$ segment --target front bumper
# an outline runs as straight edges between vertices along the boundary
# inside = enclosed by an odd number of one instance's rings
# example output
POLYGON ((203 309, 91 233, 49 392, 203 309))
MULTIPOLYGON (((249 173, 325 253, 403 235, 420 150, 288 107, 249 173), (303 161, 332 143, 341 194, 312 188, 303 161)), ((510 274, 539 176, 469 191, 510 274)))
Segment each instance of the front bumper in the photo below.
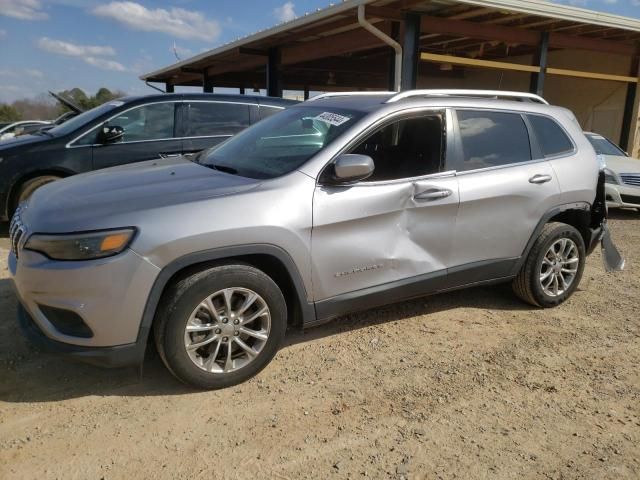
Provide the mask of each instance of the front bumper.
POLYGON ((141 322, 146 302, 154 282, 160 270, 135 252, 128 250, 117 256, 99 260, 75 262, 52 261, 39 253, 23 250, 18 260, 12 252, 9 257, 9 267, 21 305, 19 316, 23 328, 31 339, 51 350, 63 353, 92 362, 113 366, 135 363, 133 357, 142 359, 147 336, 141 332, 141 322), (60 331, 54 322, 43 313, 48 307, 76 314, 90 330, 91 336, 76 336, 60 331))
POLYGON ((632 186, 611 184, 607 183, 605 187, 607 206, 611 208, 640 208, 640 188, 632 186))
POLYGON ((56 341, 46 336, 26 310, 20 303, 17 314, 19 325, 26 338, 43 351, 62 355, 87 363, 98 366, 110 368, 139 365, 143 361, 146 348, 146 337, 131 344, 111 347, 85 347, 56 341))

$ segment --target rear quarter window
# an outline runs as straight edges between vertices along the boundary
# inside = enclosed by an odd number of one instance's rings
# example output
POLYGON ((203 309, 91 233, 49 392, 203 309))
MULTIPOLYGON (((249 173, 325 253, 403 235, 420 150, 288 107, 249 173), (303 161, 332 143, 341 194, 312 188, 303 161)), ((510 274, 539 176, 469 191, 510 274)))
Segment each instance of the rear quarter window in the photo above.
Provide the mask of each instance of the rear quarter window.
POLYGON ((463 162, 458 170, 465 171, 516 164, 532 160, 531 148, 528 131, 521 114, 490 111, 457 110, 457 114, 463 153, 463 162))
POLYGON ((533 129, 539 146, 544 157, 549 157, 569 153, 574 150, 573 143, 563 129, 558 125, 556 121, 548 117, 537 115, 526 115, 533 129))

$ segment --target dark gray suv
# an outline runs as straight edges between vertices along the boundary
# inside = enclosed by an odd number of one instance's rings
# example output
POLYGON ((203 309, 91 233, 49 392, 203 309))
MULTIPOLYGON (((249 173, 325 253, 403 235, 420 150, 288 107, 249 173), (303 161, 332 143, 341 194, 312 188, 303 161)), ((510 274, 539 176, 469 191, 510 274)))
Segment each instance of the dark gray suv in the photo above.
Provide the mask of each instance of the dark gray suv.
POLYGON ((17 205, 28 198, 38 188, 45 184, 76 174, 119 165, 153 159, 161 156, 174 157, 212 147, 256 122, 295 103, 294 101, 258 96, 179 93, 129 97, 111 101, 66 121, 56 127, 6 141, 0 142, 0 221, 10 218, 17 205))

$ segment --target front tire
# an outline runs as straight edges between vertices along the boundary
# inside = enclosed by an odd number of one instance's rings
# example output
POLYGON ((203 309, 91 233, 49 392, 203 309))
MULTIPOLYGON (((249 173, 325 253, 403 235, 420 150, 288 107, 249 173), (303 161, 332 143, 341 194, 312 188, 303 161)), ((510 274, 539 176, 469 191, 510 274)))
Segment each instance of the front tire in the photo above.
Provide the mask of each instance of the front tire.
POLYGON ((282 292, 271 278, 261 271, 248 265, 235 264, 218 266, 192 274, 176 282, 165 294, 154 325, 154 335, 157 348, 165 365, 178 379, 194 387, 204 389, 219 389, 242 383, 260 372, 274 357, 284 338, 287 324, 287 308, 282 292))
POLYGON ((21 187, 17 196, 17 201, 16 206, 25 201, 29 199, 34 192, 39 188, 47 184, 61 179, 61 177, 52 175, 44 175, 29 180, 24 183, 21 187))
POLYGON ((554 222, 545 225, 513 283, 513 290, 519 298, 532 305, 545 308, 555 307, 568 299, 579 285, 584 269, 586 257, 586 248, 581 234, 573 227, 564 223, 554 222))

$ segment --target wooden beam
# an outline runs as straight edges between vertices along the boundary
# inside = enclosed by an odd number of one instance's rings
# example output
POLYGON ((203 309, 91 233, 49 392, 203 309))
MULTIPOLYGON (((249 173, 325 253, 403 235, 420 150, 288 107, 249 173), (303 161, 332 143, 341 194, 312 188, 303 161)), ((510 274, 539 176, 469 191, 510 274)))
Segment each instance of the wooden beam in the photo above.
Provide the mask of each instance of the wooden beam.
POLYGON ((436 33, 442 35, 446 35, 477 38, 488 40, 496 40, 505 41, 511 43, 521 43, 531 45, 538 45, 540 36, 538 32, 497 25, 488 25, 468 21, 458 20, 452 20, 428 16, 423 16, 421 22, 421 31, 426 34, 436 33))
POLYGON ((239 47, 238 49, 238 53, 240 54, 247 55, 252 55, 268 57, 268 51, 266 50, 251 48, 243 47, 239 47))
MULTIPOLYGON (((446 55, 428 53, 422 52, 420 58, 424 61, 440 63, 450 63, 450 64, 494 69, 518 71, 537 74, 541 72, 541 67, 534 65, 532 66, 503 62, 475 59, 446 55)), ((566 76, 596 80, 614 81, 634 84, 639 82, 639 77, 617 75, 593 72, 589 72, 573 70, 553 68, 550 67, 546 69, 546 74, 553 75, 566 76)))
POLYGON ((403 17, 402 13, 399 9, 386 7, 367 6, 365 9, 365 13, 367 18, 374 17, 396 21, 402 21, 403 17))
POLYGON ((488 8, 473 8, 471 10, 457 14, 447 17, 447 18, 455 20, 463 20, 480 16, 495 12, 495 10, 488 8))
POLYGON ((503 62, 466 58, 447 55, 442 55, 422 52, 420 56, 421 60, 440 63, 448 63, 456 65, 460 65, 495 69, 519 71, 530 73, 540 73, 540 66, 535 66, 525 65, 503 62))
POLYGON ((619 42, 583 37, 551 32, 550 37, 550 46, 555 48, 574 49, 578 49, 630 56, 634 55, 635 51, 635 46, 619 42))
POLYGON ((621 82, 626 83, 638 83, 638 77, 626 76, 609 74, 572 70, 548 67, 546 72, 551 75, 567 76, 572 77, 589 79, 621 82))
MULTIPOLYGON (((354 13, 353 15, 331 22, 327 22, 320 24, 315 24, 309 28, 303 28, 290 32, 290 35, 286 38, 293 39, 304 38, 318 36, 324 36, 333 30, 335 30, 353 25, 357 27, 357 19, 354 13)), ((372 23, 376 23, 373 20, 372 23)))
MULTIPOLYGON (((323 58, 372 49, 386 45, 379 39, 362 28, 357 29, 328 37, 302 43, 289 47, 283 48, 282 53, 282 61, 284 65, 288 65, 323 58)), ((389 36, 391 30, 389 25, 384 24, 377 27, 389 36)))
MULTIPOLYGON (((488 25, 481 23, 459 20, 452 20, 435 17, 423 16, 421 28, 422 33, 448 35, 502 41, 507 43, 537 46, 540 41, 541 32, 521 28, 496 25, 488 25)), ((574 49, 579 49, 632 56, 635 51, 635 46, 623 43, 557 33, 550 33, 550 46, 555 48, 574 49)))

